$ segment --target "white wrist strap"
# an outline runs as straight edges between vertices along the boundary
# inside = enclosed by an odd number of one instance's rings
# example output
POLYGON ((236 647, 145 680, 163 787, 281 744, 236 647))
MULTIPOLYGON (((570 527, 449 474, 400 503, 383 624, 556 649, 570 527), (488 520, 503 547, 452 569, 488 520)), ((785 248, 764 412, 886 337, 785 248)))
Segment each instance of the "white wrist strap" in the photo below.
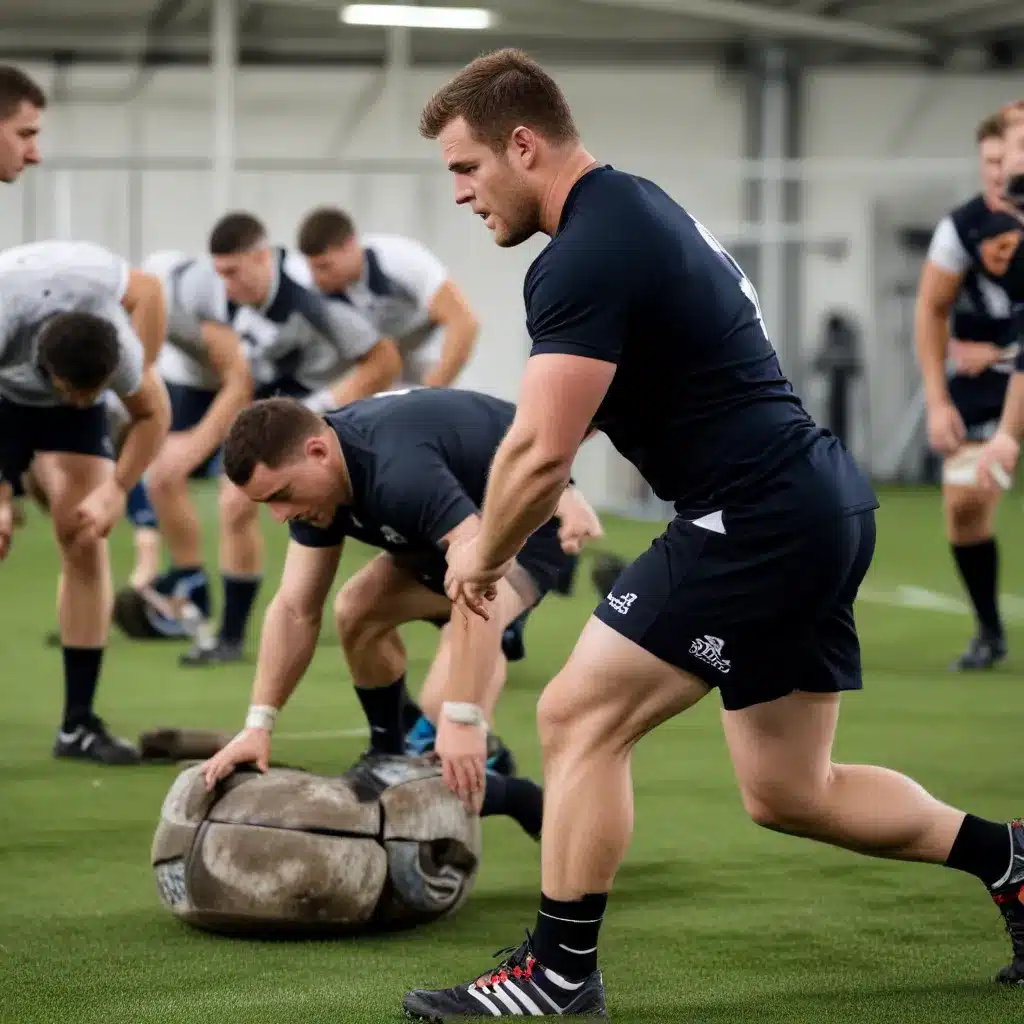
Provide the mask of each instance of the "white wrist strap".
POLYGON ((279 710, 272 706, 262 705, 251 705, 249 709, 245 724, 246 728, 262 729, 272 733, 279 710))
POLYGON ((442 715, 452 721, 461 724, 474 725, 487 727, 486 717, 481 707, 469 702, 445 701, 442 705, 442 715))

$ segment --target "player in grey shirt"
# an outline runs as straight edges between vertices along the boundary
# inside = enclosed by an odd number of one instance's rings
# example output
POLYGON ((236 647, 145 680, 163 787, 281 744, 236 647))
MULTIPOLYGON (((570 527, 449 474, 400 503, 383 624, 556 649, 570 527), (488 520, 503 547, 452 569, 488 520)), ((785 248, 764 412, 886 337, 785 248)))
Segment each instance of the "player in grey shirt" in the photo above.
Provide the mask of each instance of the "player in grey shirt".
POLYGON ((152 280, 109 251, 90 243, 42 242, 0 252, 0 560, 9 554, 12 540, 11 502, 29 466, 51 512, 61 556, 59 611, 65 671, 65 710, 54 750, 55 756, 83 758, 108 763, 137 763, 138 755, 131 746, 110 736, 92 709, 110 618, 112 591, 106 537, 125 510, 126 495, 156 454, 168 430, 169 412, 166 391, 150 364, 159 342, 150 336, 148 352, 131 320, 162 331, 164 320, 152 280), (131 419, 116 465, 101 396, 109 388, 119 396, 131 419))
MULTIPOLYGON (((241 339, 258 397, 283 393, 298 398, 315 411, 325 411, 388 388, 400 373, 401 361, 396 345, 354 310, 340 307, 298 282, 294 272, 299 260, 281 248, 270 245, 264 225, 249 213, 226 214, 213 228, 209 242, 209 258, 181 284, 178 301, 192 319, 227 325, 241 339)), ((261 582, 262 550, 257 506, 225 479, 221 479, 221 565, 224 586, 223 617, 216 635, 201 629, 196 645, 181 658, 185 666, 235 661, 241 658, 247 622, 261 582)))
POLYGON ((403 364, 401 382, 407 385, 451 387, 472 355, 480 327, 471 307, 438 257, 421 243, 403 236, 384 234, 357 235, 351 217, 339 209, 324 206, 309 213, 298 230, 298 247, 307 260, 309 278, 323 294, 360 312, 399 345, 403 364))

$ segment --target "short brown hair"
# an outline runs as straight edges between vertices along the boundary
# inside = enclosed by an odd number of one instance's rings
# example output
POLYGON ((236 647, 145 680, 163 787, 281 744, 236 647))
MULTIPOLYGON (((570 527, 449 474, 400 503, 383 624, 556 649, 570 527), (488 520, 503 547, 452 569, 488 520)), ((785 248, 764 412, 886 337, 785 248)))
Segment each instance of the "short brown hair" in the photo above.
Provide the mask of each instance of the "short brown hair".
POLYGON ((422 111, 420 122, 420 135, 434 140, 450 122, 461 117, 466 121, 474 137, 498 151, 504 150, 509 134, 519 125, 529 127, 552 142, 563 143, 577 139, 579 135, 569 106, 560 88, 538 63, 521 50, 508 48, 495 51, 475 59, 434 94, 422 111))
POLYGON ((1007 126, 1020 120, 1024 120, 1024 99, 1008 102, 1000 109, 1000 115, 1003 129, 1005 130, 1007 126))
POLYGON ((979 145, 988 139, 993 138, 1001 139, 1004 131, 1004 118, 1001 112, 990 115, 982 120, 977 127, 975 135, 976 141, 979 145))
POLYGON ((351 217, 340 209, 331 207, 320 207, 308 214, 301 224, 298 235, 298 248, 305 256, 318 256, 330 248, 342 246, 354 235, 355 229, 351 217))
POLYGON ((18 68, 11 65, 0 65, 0 119, 6 120, 16 114, 23 102, 39 109, 44 109, 47 103, 46 96, 42 88, 28 75, 18 68))
POLYGON ((261 463, 272 469, 278 469, 296 455, 301 444, 307 439, 323 432, 325 424, 322 418, 293 398, 275 397, 256 401, 239 413, 229 431, 223 445, 223 465, 225 474, 237 487, 244 487, 249 483, 257 465, 261 463))
POLYGON ((209 250, 212 255, 233 255, 258 247, 266 238, 266 229, 258 218, 247 212, 232 212, 222 217, 215 225, 211 232, 209 240, 209 250))

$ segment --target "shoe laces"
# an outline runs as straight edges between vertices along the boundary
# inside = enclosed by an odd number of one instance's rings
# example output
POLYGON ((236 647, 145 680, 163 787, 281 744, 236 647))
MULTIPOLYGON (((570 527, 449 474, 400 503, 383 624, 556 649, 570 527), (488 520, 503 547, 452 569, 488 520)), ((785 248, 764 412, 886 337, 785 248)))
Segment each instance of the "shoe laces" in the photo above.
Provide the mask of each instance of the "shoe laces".
POLYGON ((486 988, 503 983, 511 979, 530 979, 536 962, 532 952, 532 934, 527 929, 525 941, 518 946, 511 946, 498 950, 492 955, 496 958, 505 957, 497 968, 477 979, 475 983, 477 987, 486 988))

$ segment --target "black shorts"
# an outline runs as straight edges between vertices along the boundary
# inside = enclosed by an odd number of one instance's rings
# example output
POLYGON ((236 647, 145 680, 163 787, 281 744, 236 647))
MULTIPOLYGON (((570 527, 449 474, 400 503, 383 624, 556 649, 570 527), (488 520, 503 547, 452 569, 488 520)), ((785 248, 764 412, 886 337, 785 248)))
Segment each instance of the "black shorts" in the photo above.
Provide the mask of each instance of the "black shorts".
POLYGON ((113 459, 115 454, 109 434, 105 404, 101 402, 87 408, 79 408, 65 405, 40 407, 19 404, 0 398, 0 477, 12 486, 16 494, 22 494, 21 477, 29 468, 35 454, 42 452, 61 452, 113 459))
POLYGON ((966 440, 977 442, 987 441, 994 433, 1000 419, 1010 374, 987 370, 976 377, 954 376, 949 379, 948 386, 951 400, 960 414, 966 429, 966 440))
MULTIPOLYGON (((171 407, 171 433, 182 432, 192 429, 203 419, 216 397, 217 392, 188 385, 168 383, 166 385, 171 407)), ((206 459, 192 470, 190 476, 194 478, 204 478, 213 475, 219 468, 220 445, 206 459)))
POLYGON ((719 535, 677 517, 647 551, 622 572, 613 589, 594 612, 601 621, 659 658, 694 675, 720 691, 723 706, 730 711, 777 699, 794 691, 826 693, 858 689, 862 686, 859 642, 854 624, 853 605, 859 586, 871 562, 875 541, 874 510, 825 521, 784 535, 719 535))
MULTIPOLYGON (((537 597, 530 609, 535 608, 549 591, 558 589, 576 564, 577 556, 563 553, 558 536, 558 524, 549 522, 536 531, 528 540, 515 559, 529 576, 537 592, 537 597)), ((444 583, 447 566, 444 556, 439 552, 406 555, 392 552, 392 557, 397 565, 416 575, 420 582, 434 593, 445 595, 444 583)), ((436 620, 436 624, 443 625, 448 619, 436 620)))

